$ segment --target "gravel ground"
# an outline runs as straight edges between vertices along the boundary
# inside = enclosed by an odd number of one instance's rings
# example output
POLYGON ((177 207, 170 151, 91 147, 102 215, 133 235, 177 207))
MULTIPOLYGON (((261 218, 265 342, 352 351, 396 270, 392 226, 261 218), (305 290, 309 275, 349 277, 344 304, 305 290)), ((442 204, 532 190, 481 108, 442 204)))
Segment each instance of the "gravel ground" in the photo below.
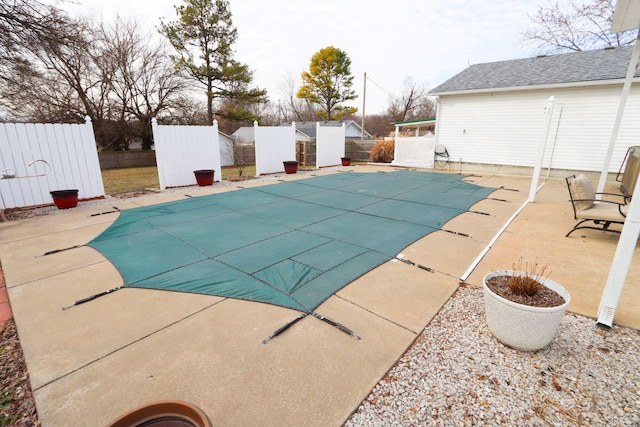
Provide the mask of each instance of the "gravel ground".
POLYGON ((409 425, 442 426, 514 425, 527 426, 640 426, 640 331, 616 327, 608 331, 595 328, 595 320, 567 313, 553 342, 544 349, 531 353, 514 350, 498 342, 487 328, 484 318, 483 289, 463 284, 397 363, 375 387, 371 393, 348 420, 345 426, 383 426, 409 425))

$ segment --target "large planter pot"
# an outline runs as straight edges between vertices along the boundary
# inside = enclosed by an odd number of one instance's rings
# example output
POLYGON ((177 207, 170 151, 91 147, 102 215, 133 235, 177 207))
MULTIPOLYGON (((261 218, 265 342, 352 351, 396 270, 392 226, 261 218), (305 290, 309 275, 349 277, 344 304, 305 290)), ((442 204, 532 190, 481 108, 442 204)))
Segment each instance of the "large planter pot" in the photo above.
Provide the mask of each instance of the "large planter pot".
POLYGON ((78 203, 78 194, 79 190, 75 189, 69 189, 65 190, 60 190, 50 191, 50 194, 56 207, 59 209, 67 209, 76 207, 78 203))
POLYGON ((139 407, 127 413, 110 424, 109 427, 131 427, 148 426, 197 427, 208 427, 212 426, 211 421, 203 411, 194 405, 185 402, 177 401, 159 401, 139 407))
POLYGON ((296 161, 284 161, 283 163, 286 175, 287 174, 293 174, 297 173, 298 166, 298 162, 296 161))
POLYGON ((547 278, 539 278, 540 283, 561 295, 566 300, 564 304, 554 307, 535 307, 516 303, 506 299, 495 293, 487 286, 487 282, 490 278, 498 276, 511 276, 525 273, 509 270, 502 270, 489 273, 483 278, 486 320, 489 328, 495 337, 503 343, 518 350, 533 351, 546 347, 552 340, 564 315, 565 310, 570 302, 570 296, 567 290, 556 282, 547 278))
POLYGON ((350 166, 351 164, 351 158, 349 157, 343 157, 341 158, 342 166, 350 166))
POLYGON ((195 170, 194 173, 198 186, 209 186, 213 185, 214 180, 214 176, 215 170, 206 169, 204 170, 195 170))

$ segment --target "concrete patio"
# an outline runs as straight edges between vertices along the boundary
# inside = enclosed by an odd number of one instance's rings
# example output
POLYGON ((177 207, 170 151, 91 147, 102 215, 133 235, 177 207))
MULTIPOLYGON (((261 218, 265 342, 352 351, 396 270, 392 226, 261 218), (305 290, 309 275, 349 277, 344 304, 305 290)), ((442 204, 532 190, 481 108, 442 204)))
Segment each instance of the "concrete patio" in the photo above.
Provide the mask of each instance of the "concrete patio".
MULTIPOLYGON (((465 180, 498 189, 489 198, 475 205, 472 210, 451 220, 443 228, 460 234, 439 231, 426 236, 403 251, 405 258, 432 269, 435 273, 392 260, 354 281, 323 303, 316 311, 352 329, 359 340, 309 315, 266 344, 262 341, 281 326, 297 317, 299 312, 271 305, 212 296, 128 288, 66 310, 61 310, 78 299, 122 285, 120 274, 101 254, 83 245, 109 227, 118 214, 90 215, 111 210, 110 205, 57 212, 51 215, 0 224, 0 261, 29 371, 40 420, 47 426, 104 425, 137 406, 156 400, 184 400, 203 408, 215 425, 241 426, 252 425, 341 425, 411 344, 457 288, 461 277, 502 226, 527 199, 530 180, 526 177, 473 174, 465 180), (80 247, 44 256, 44 252, 76 245, 80 247)), ((586 229, 564 238, 575 222, 563 179, 549 179, 538 193, 537 203, 529 204, 507 228, 465 282, 481 287, 483 275, 494 269, 508 269, 521 257, 549 265, 552 278, 568 289, 572 297, 570 311, 595 318, 619 236, 586 229)), ((640 256, 636 251, 615 318, 616 324, 640 330, 640 256)), ((112 201, 120 210, 185 198, 182 193, 149 198, 112 201)), ((188 194, 195 197, 238 187, 193 188, 188 194)), ((338 170, 363 171, 390 170, 384 167, 362 166, 338 170)), ((281 175, 278 179, 303 179, 309 175, 281 175)), ((242 182, 243 187, 277 182, 242 182)), ((336 169, 326 169, 313 174, 336 173, 336 169)))

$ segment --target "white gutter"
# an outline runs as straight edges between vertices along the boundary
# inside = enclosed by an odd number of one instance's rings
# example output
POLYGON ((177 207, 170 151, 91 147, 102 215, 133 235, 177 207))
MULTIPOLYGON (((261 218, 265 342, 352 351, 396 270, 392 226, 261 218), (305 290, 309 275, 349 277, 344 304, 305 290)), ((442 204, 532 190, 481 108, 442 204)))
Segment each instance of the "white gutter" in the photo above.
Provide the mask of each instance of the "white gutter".
MULTIPOLYGON (((625 83, 625 79, 621 78, 617 79, 599 80, 589 81, 558 83, 541 85, 521 86, 501 87, 469 89, 453 91, 437 92, 429 92, 428 96, 447 96, 454 95, 475 94, 490 93, 539 90, 554 89, 577 88, 582 87, 605 86, 620 85, 625 83)), ((640 83, 640 77, 636 77, 632 79, 632 83, 640 83)))

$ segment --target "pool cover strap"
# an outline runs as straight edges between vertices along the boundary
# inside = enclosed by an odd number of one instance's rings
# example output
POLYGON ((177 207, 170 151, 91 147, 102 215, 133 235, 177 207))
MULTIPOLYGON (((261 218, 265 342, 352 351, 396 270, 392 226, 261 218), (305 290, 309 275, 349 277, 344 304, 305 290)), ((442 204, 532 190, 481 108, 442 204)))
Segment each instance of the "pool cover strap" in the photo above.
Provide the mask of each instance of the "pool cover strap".
POLYGON ((409 171, 395 171, 382 173, 341 173, 233 191, 122 211, 111 226, 88 244, 109 259, 123 277, 124 286, 206 294, 269 303, 309 313, 341 288, 378 266, 392 259, 410 244, 441 227, 452 218, 466 211, 495 190, 462 181, 459 175, 409 171))

